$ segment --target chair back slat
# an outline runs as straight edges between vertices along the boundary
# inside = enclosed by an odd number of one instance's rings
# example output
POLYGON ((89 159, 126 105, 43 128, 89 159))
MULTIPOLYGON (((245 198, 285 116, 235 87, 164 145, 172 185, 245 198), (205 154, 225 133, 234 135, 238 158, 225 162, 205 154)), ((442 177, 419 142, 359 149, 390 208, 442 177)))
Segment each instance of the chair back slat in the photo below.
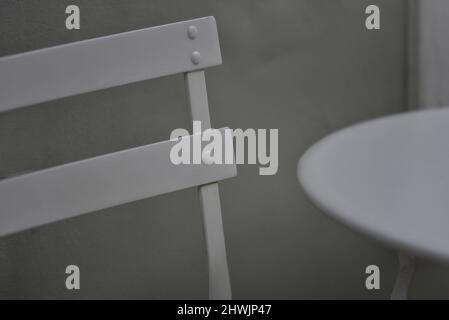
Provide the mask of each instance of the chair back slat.
POLYGON ((196 19, 107 36, 28 52, 0 58, 0 112, 60 98, 149 79, 201 69, 221 64, 221 56, 215 19, 210 17, 196 19), (197 32, 189 37, 189 27, 195 27, 197 32), (191 57, 195 51, 200 56, 191 57))

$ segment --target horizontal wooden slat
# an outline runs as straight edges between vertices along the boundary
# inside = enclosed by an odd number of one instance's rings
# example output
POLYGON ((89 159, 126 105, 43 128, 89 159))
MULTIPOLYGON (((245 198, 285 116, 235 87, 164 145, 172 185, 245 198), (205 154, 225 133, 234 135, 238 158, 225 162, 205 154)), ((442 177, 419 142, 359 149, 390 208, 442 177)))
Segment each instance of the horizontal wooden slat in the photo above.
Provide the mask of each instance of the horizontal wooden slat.
POLYGON ((236 175, 236 165, 207 165, 203 164, 175 165, 170 161, 170 151, 176 141, 170 140, 162 142, 114 153, 55 167, 0 181, 0 235, 4 235, 97 210, 169 192, 222 180, 236 175))
POLYGON ((0 112, 24 106, 87 92, 163 76, 191 71, 221 64, 221 56, 215 19, 211 17, 197 19, 92 39, 0 58, 0 112), (188 26, 195 26, 198 31, 196 38, 191 40, 188 36, 188 26), (194 64, 191 60, 191 56, 194 51, 198 51, 200 55, 199 64, 194 64))

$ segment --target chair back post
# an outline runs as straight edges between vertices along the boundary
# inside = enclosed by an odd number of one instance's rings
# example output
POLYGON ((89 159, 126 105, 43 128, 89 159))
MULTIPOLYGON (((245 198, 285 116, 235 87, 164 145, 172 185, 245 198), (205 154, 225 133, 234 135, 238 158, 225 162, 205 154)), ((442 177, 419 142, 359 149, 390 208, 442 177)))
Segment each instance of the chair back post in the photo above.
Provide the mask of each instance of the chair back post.
MULTIPOLYGON (((227 260, 221 210, 218 183, 211 183, 197 187, 203 216, 203 226, 206 242, 208 260, 209 278, 209 298, 215 300, 220 300, 231 299, 231 288, 227 260)), ((202 129, 208 129, 211 127, 210 120, 207 94, 204 71, 194 71, 185 73, 185 80, 189 104, 192 120, 201 122, 202 129)))

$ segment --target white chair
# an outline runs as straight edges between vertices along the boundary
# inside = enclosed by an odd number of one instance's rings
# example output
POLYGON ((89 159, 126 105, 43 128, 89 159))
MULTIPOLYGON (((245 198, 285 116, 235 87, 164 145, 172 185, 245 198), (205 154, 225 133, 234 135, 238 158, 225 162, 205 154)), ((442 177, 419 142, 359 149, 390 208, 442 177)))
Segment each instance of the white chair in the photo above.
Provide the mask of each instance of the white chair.
MULTIPOLYGON (((157 143, 100 156, 6 179, 0 181, 0 236, 9 234, 101 209, 186 188, 197 186, 201 204, 208 255, 209 277, 209 294, 211 299, 231 299, 231 290, 227 262, 217 181, 236 176, 236 165, 173 165, 170 160, 170 149, 177 141, 168 140, 157 143)), ((92 39, 0 58, 0 112, 60 98, 158 77, 184 73, 192 119, 201 120, 203 129, 210 128, 210 121, 204 72, 205 68, 221 64, 221 56, 215 18, 207 17, 92 39)))

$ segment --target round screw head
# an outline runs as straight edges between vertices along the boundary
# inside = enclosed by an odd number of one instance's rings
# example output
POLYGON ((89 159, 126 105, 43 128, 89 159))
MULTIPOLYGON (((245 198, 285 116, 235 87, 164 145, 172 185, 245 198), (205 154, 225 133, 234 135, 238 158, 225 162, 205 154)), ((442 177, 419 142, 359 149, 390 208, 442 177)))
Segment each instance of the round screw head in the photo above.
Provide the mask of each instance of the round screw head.
POLYGON ((203 163, 207 165, 211 165, 214 164, 214 160, 211 156, 211 150, 204 150, 202 154, 202 159, 203 163))
POLYGON ((187 32, 189 39, 190 39, 192 40, 196 38, 198 34, 198 30, 196 26, 192 25, 188 27, 188 31, 187 32))
POLYGON ((198 65, 200 62, 201 55, 200 54, 198 51, 194 51, 191 56, 191 62, 196 65, 198 65))

